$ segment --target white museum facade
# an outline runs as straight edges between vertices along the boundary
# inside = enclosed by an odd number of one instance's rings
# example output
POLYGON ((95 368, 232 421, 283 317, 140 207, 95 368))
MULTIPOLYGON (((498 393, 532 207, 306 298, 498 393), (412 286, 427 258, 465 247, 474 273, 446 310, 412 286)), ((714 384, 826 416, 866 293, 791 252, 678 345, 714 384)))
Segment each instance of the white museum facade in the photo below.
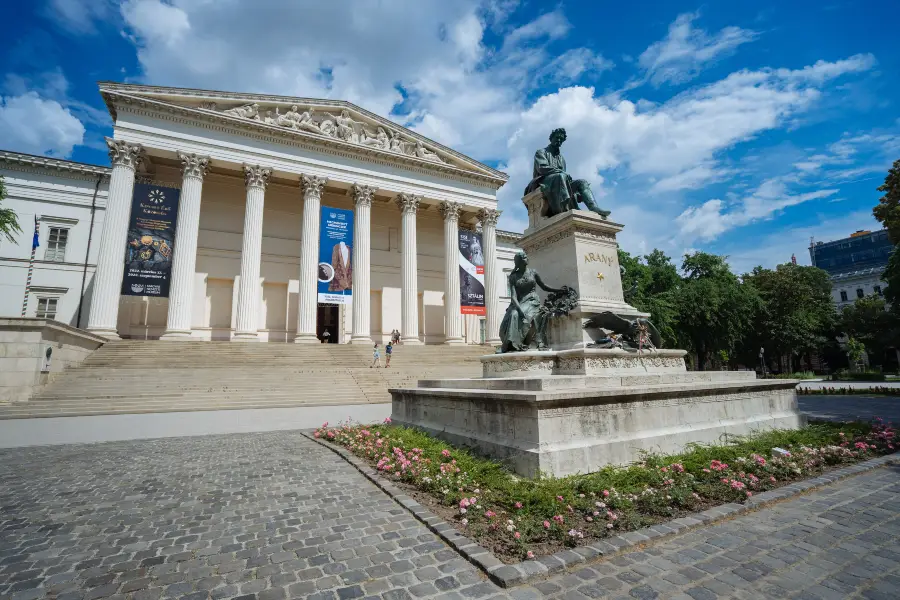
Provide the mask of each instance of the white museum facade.
POLYGON ((114 121, 113 137, 107 139, 111 166, 106 167, 0 151, 0 169, 9 195, 3 205, 16 211, 23 230, 16 244, 0 241, 0 316, 48 317, 110 338, 228 340, 319 343, 326 328, 332 343, 383 343, 397 329, 405 343, 498 343, 499 322, 509 300, 504 276, 512 267, 518 234, 497 231, 497 190, 507 181, 507 175, 347 102, 135 85, 103 82, 99 88, 114 121), (121 294, 135 183, 146 183, 180 190, 167 298, 121 294), (317 294, 321 211, 331 209, 352 210, 354 226, 348 256, 353 298, 342 304, 321 303, 317 294), (459 230, 479 231, 484 253, 484 315, 461 314, 459 230), (38 226, 40 245, 32 254, 33 224, 38 226))

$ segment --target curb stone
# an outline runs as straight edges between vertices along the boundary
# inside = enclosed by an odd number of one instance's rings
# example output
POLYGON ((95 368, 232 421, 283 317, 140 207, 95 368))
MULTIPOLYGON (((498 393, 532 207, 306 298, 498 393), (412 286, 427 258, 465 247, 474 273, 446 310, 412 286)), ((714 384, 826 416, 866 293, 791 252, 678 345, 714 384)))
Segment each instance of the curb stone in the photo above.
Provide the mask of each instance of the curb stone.
POLYGON ((588 545, 564 550, 532 560, 509 564, 503 563, 489 551, 458 532, 456 528, 428 510, 390 482, 385 480, 365 462, 339 446, 312 436, 312 429, 298 432, 304 437, 336 453, 408 511, 431 531, 475 566, 482 570, 491 581, 504 588, 532 582, 603 556, 609 556, 626 552, 637 546, 662 540, 699 527, 726 520, 738 515, 754 511, 845 478, 863 473, 893 463, 900 463, 900 457, 896 453, 883 456, 828 472, 815 478, 797 482, 752 496, 742 504, 730 503, 713 507, 705 511, 600 540, 588 545))

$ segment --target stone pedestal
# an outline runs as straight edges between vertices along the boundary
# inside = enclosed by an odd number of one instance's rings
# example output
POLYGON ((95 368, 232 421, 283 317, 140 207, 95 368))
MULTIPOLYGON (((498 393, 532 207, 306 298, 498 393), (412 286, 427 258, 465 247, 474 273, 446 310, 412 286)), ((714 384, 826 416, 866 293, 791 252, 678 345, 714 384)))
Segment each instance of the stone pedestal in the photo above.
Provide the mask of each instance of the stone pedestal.
POLYGON ((609 221, 590 211, 574 210, 549 218, 541 217, 538 202, 544 201, 538 191, 524 198, 529 210, 530 224, 519 244, 528 255, 529 265, 539 273, 546 284, 552 287, 567 285, 578 291, 579 299, 576 309, 566 318, 557 318, 550 321, 548 337, 553 350, 583 348, 594 341, 588 332, 582 328, 584 322, 595 314, 608 311, 627 317, 648 316, 625 302, 624 298, 618 261, 616 235, 623 229, 622 225, 609 221))
POLYGON ((623 227, 592 212, 575 210, 549 218, 540 191, 524 197, 531 223, 520 243, 529 256, 529 262, 549 287, 568 285, 580 293, 576 308, 565 318, 552 318, 548 332, 551 350, 488 355, 482 358, 483 378, 420 381, 415 389, 392 389, 392 421, 396 424, 417 427, 454 444, 470 447, 487 456, 505 461, 516 473, 531 477, 541 474, 557 476, 594 472, 609 464, 624 464, 640 460, 643 452, 678 453, 689 444, 720 442, 723 434, 744 435, 766 429, 794 429, 805 425, 805 418, 798 411, 794 380, 755 380, 755 372, 687 372, 683 350, 658 349, 633 351, 588 347, 600 333, 583 330, 585 320, 607 310, 630 319, 645 315, 624 301, 617 254, 616 235, 623 227))

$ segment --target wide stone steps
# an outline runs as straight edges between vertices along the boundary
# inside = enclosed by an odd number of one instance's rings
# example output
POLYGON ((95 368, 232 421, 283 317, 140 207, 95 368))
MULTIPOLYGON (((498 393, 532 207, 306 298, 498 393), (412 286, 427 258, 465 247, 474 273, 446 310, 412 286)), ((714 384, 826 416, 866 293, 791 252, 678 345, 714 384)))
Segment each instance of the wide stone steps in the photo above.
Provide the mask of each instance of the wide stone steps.
POLYGON ((480 357, 491 350, 480 346, 397 346, 389 369, 371 369, 372 346, 207 342, 116 341, 105 344, 80 365, 59 375, 28 403, 0 407, 0 419, 13 418, 269 408, 390 402, 389 388, 414 387, 419 379, 472 377, 481 375, 480 357))

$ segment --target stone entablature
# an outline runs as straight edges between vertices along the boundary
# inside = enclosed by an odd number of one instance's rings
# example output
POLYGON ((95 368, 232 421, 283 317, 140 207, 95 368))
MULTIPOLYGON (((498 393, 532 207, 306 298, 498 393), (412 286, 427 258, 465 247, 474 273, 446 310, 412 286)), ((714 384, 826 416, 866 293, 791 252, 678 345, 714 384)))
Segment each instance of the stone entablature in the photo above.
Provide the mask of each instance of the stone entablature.
POLYGON ((74 162, 70 161, 9 151, 0 151, 0 162, 4 163, 7 168, 26 171, 48 170, 65 173, 69 176, 94 180, 99 176, 108 179, 111 169, 107 167, 74 162))

